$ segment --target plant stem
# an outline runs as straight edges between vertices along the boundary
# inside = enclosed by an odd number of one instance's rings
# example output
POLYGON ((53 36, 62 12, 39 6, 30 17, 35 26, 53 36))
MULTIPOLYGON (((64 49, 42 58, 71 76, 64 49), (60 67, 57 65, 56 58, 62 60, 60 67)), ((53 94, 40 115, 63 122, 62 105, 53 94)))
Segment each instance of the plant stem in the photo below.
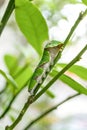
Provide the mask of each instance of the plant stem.
POLYGON ((87 49, 87 44, 74 59, 60 71, 48 84, 39 92, 38 93, 34 98, 34 101, 36 101, 41 95, 45 93, 48 88, 50 88, 50 87, 61 75, 65 72, 74 64, 78 61, 79 61, 82 55, 87 49))
POLYGON ((0 91, 0 95, 5 92, 6 88, 5 86, 3 89, 3 90, 0 91))
MULTIPOLYGON (((15 7, 15 0, 10 0, 4 14, 0 23, 0 35, 1 35, 7 23, 7 22, 9 19, 15 7)), ((28 0, 31 1, 33 0, 28 0)))
MULTIPOLYGON (((37 100, 42 94, 46 92, 46 91, 59 77, 67 70, 75 63, 79 60, 82 54, 86 51, 87 47, 87 44, 82 50, 69 64, 61 71, 47 84, 45 88, 43 88, 40 92, 39 91, 37 95, 33 97, 34 96, 31 96, 29 97, 27 102, 25 104, 17 119, 15 121, 11 126, 8 126, 4 129, 7 130, 13 130, 11 129, 15 128, 15 126, 19 123, 26 111, 30 105, 31 104, 37 100)), ((80 14, 74 25, 71 29, 65 41, 64 42, 64 47, 65 47, 71 36, 80 22, 86 14, 87 12, 87 10, 86 10, 82 13, 80 13, 80 14)))
POLYGON ((24 130, 28 130, 33 124, 37 124, 35 123, 44 117, 51 112, 56 109, 63 104, 73 98, 80 95, 78 92, 77 94, 75 94, 67 98, 59 103, 55 105, 49 109, 47 110, 39 116, 29 123, 30 124, 26 126, 28 127, 24 128, 24 130))
MULTIPOLYGON (((29 80, 20 88, 22 89, 17 90, 15 94, 13 96, 11 100, 4 111, 3 112, 2 114, 1 112, 0 119, 4 117, 6 115, 10 108, 12 104, 15 100, 19 94, 25 87, 28 83, 29 81, 29 80)), ((24 71, 24 69, 27 69, 25 68, 29 66, 27 65, 25 65, 18 73, 14 75, 14 79, 18 77, 20 74, 20 73, 24 71)), ((0 91, 0 94, 5 93, 6 90, 7 88, 8 90, 8 86, 5 86, 4 90, 5 89, 4 91, 3 89, 1 93, 0 91)), ((0 96, 2 96, 1 94, 0 96)), ((8 94, 8 96, 9 96, 9 95, 8 94)))
POLYGON ((4 111, 0 116, 0 119, 2 119, 6 114, 9 110, 11 105, 13 102, 15 98, 15 96, 13 97, 12 98, 7 107, 4 111))
POLYGON ((15 3, 14 0, 10 0, 7 7, 5 12, 0 23, 0 35, 1 35, 4 28, 5 27, 8 20, 15 7, 15 3))
POLYGON ((11 106, 16 99, 20 93, 25 87, 27 84, 28 83, 26 83, 23 88, 20 89, 12 98, 8 105, 4 111, 0 116, 0 120, 1 119, 6 115, 9 110, 10 110, 11 106))
MULTIPOLYGON (((81 21, 87 13, 87 8, 85 11, 80 13, 77 19, 71 29, 69 33, 64 42, 62 51, 61 51, 59 52, 53 65, 50 70, 51 70, 59 59, 60 59, 61 55, 61 54, 69 40, 76 28, 81 21)), ((34 88, 33 93, 35 96, 38 91, 41 85, 40 83, 36 88, 34 88)), ((42 85, 43 83, 47 76, 46 76, 43 80, 42 85)), ((48 71, 47 75, 50 73, 48 71)))
POLYGON ((14 130, 12 129, 16 127, 15 126, 19 123, 26 111, 30 105, 31 103, 32 105, 33 100, 33 96, 29 96, 28 100, 27 101, 24 106, 19 115, 15 121, 12 125, 6 127, 5 130, 14 130))
MULTIPOLYGON (((49 74, 49 70, 47 73, 46 71, 46 77, 44 77, 42 82, 40 85, 39 83, 37 87, 33 89, 33 95, 37 95, 36 94, 41 86, 42 83, 43 85, 43 83, 48 75, 49 74)), ((50 72, 52 69, 60 58, 61 56, 61 52, 59 52, 54 61, 53 65, 51 66, 50 67, 50 72)))
POLYGON ((81 19, 82 21, 85 16, 86 14, 87 16, 87 8, 84 12, 80 12, 80 13, 77 19, 71 29, 69 33, 64 42, 64 47, 65 47, 72 35, 75 30, 81 21, 81 19))

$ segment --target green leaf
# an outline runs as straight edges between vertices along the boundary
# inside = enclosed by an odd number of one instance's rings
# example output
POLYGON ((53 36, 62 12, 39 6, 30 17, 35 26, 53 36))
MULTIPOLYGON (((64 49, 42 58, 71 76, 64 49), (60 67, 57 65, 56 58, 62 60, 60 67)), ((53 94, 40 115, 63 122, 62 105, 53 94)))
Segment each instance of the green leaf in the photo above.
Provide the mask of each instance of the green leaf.
POLYGON ((7 67, 10 73, 12 69, 15 70, 13 69, 16 65, 17 67, 17 58, 16 57, 9 54, 7 54, 4 56, 4 60, 7 67))
POLYGON ((26 66, 25 70, 24 68, 23 70, 15 79, 19 87, 19 90, 27 84, 29 80, 32 75, 33 71, 32 70, 29 66, 26 66))
POLYGON ((66 75, 63 75, 59 78, 70 87, 80 93, 83 94, 87 95, 87 89, 79 83, 78 82, 74 80, 70 77, 66 75))
MULTIPOLYGON (((55 96, 53 92, 49 90, 47 90, 46 93, 46 95, 50 97, 51 98, 55 98, 55 96)), ((44 88, 46 86, 41 86, 41 88, 44 88)))
POLYGON ((47 40, 48 40, 48 28, 44 18, 43 17, 41 13, 35 5, 30 2, 28 1, 30 0, 15 0, 15 12, 16 20, 18 24, 19 27, 27 39, 29 43, 33 46, 40 55, 42 54, 42 46, 44 41, 47 40))
POLYGON ((17 82, 18 86, 18 88, 14 89, 14 90, 13 92, 12 85, 8 84, 6 87, 6 89, 2 94, 0 97, 0 106, 4 106, 4 108, 1 108, 0 111, 0 118, 1 118, 7 113, 11 106, 14 100, 14 96, 17 97, 17 96, 21 90, 25 87, 26 87, 26 85, 30 79, 30 78, 32 74, 33 73, 31 68, 28 66, 27 66, 23 68, 21 72, 16 75, 15 80, 17 82))
POLYGON ((15 117, 11 114, 12 115, 9 115, 10 120, 13 122, 15 121, 15 117))
POLYGON ((55 98, 55 96, 53 92, 49 90, 46 91, 47 96, 49 96, 51 98, 55 98))
MULTIPOLYGON (((83 94, 87 95, 87 88, 86 88, 82 85, 76 81, 74 80, 70 77, 64 74, 59 78, 59 79, 69 86, 70 87, 80 93, 83 94)), ((51 76, 55 76, 58 72, 59 71, 54 70, 51 72, 51 76)))
MULTIPOLYGON (((70 69, 68 69, 70 72, 74 73, 81 78, 85 80, 87 80, 87 68, 77 65, 73 65, 70 69)), ((67 64, 57 64, 57 67, 62 67, 62 68, 67 64)))
POLYGON ((4 76, 4 77, 8 82, 9 83, 17 89, 18 87, 18 86, 15 80, 8 74, 7 74, 2 70, 0 70, 0 74, 4 76))
POLYGON ((87 0, 82 0, 82 1, 86 6, 87 4, 87 0))

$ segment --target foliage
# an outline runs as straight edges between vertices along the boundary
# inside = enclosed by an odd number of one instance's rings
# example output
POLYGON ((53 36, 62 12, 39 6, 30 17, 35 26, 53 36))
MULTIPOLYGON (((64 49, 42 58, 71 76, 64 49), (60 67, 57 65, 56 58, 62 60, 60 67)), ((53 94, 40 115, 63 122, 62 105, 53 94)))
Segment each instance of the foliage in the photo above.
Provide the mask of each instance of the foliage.
POLYGON ((48 29, 45 21, 40 12, 32 3, 27 0, 23 1, 25 0, 16 0, 15 3, 15 7, 16 5, 15 10, 16 20, 21 30, 24 34, 28 40, 31 45, 35 48, 40 55, 42 54, 42 47, 43 47, 42 43, 46 40, 48 40, 48 29), (41 37, 40 35, 41 33, 41 37), (39 45, 39 49, 38 47, 39 45))
MULTIPOLYGON (((29 82, 38 84, 36 89, 35 84, 32 89, 33 90, 37 89, 35 93, 29 93, 27 102, 25 103, 23 108, 20 112, 16 119, 13 114, 9 114, 9 116, 12 120, 12 125, 8 126, 5 127, 5 130, 11 130, 15 128, 16 126, 21 120, 29 106, 39 99, 45 92, 49 97, 54 98, 55 96, 53 92, 53 91, 48 90, 58 79, 60 80, 69 87, 77 92, 77 94, 73 95, 49 109, 34 120, 29 123, 30 124, 23 129, 26 130, 32 126, 30 125, 32 125, 62 104, 67 101, 81 94, 87 95, 87 90, 86 86, 83 85, 73 78, 72 73, 79 77, 81 79, 86 81, 87 79, 87 68, 77 65, 73 65, 81 59, 81 57, 87 49, 87 45, 85 45, 73 60, 72 60, 68 63, 59 63, 59 59, 61 59, 61 55, 70 40, 70 39, 73 33, 81 21, 85 17, 87 13, 87 9, 83 12, 81 12, 72 27, 64 42, 55 46, 56 42, 52 44, 52 40, 50 44, 50 42, 48 24, 47 26, 47 21, 49 21, 53 22, 58 20, 59 19, 54 20, 54 13, 60 13, 59 17, 64 19, 59 10, 66 4, 70 2, 75 4, 79 1, 73 0, 70 1, 66 0, 65 1, 57 0, 51 1, 43 0, 42 1, 38 0, 34 1, 30 0, 9 0, 9 2, 6 10, 2 18, 0 26, 0 33, 1 35, 3 30, 4 32, 4 26, 5 28, 7 22, 13 11, 14 9, 15 11, 15 18, 17 23, 16 23, 25 37, 29 43, 28 44, 32 46, 41 59, 42 56, 42 60, 36 68, 38 70, 34 72, 35 68, 32 64, 33 60, 32 59, 32 63, 27 61, 25 57, 21 53, 17 56, 6 54, 4 57, 5 65, 7 66, 8 72, 9 73, 6 73, 2 70, 0 70, 0 74, 2 74, 6 79, 7 80, 4 88, 0 92, 0 117, 1 119, 6 115, 8 111, 12 111, 12 103, 14 103, 16 98, 25 87, 28 88, 29 86, 29 82), (47 9, 52 14, 49 16, 47 16, 47 20, 45 19, 40 10, 47 9), (57 52, 58 51, 55 57, 54 59, 53 57, 56 51, 57 48, 57 52), (45 4, 43 3, 47 2, 47 8, 45 4), (36 75, 33 79, 32 75, 36 75), (45 46, 46 42, 49 45, 45 46), (42 80, 46 82, 45 83, 41 82, 42 80), (46 67, 49 67, 45 70, 45 69, 46 67), (68 72, 65 74, 66 70, 68 72), (23 62, 23 64, 20 63, 23 62), (61 47, 59 46, 62 45, 61 47), (44 54, 42 53, 45 52, 44 54), (51 58, 51 63, 50 61, 51 58), (48 80, 51 79, 50 81, 48 80)), ((82 0, 82 1, 86 6, 87 4, 86 0, 82 0)), ((49 99, 46 96, 47 100, 49 99)), ((14 110, 17 114, 16 110, 14 110)))
POLYGON ((82 2, 86 5, 87 5, 87 1, 86 0, 82 0, 82 2))

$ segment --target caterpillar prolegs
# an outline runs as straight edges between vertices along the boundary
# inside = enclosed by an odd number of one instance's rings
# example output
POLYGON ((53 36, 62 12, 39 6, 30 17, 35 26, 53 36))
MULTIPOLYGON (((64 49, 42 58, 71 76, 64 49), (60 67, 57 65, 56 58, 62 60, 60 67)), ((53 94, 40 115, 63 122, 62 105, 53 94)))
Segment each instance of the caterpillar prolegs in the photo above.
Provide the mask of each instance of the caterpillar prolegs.
POLYGON ((56 63, 57 62, 57 58, 59 54, 59 53, 62 49, 63 48, 63 44, 58 41, 53 40, 47 44, 44 49, 43 55, 39 63, 32 76, 31 80, 29 84, 29 91, 31 94, 35 94, 39 88, 41 84, 42 84, 44 80, 47 76, 56 63))

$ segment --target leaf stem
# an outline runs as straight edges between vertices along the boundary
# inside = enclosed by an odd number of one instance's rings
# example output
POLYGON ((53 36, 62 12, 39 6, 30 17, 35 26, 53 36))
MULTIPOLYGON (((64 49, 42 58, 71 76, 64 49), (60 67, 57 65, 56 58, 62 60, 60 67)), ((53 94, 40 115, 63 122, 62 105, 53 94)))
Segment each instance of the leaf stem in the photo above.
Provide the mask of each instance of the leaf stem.
POLYGON ((71 29, 69 33, 64 42, 64 47, 65 47, 73 33, 81 21, 81 19, 82 21, 85 16, 86 14, 87 16, 87 9, 83 12, 81 11, 77 19, 71 29))
POLYGON ((52 86, 54 82, 65 72, 74 64, 78 61, 79 61, 82 55, 87 49, 87 44, 74 59, 60 71, 48 84, 39 92, 38 93, 34 98, 34 101, 36 101, 41 95, 45 93, 48 88, 50 88, 51 84, 52 86))
POLYGON ((35 123, 44 117, 51 112, 56 109, 63 104, 73 98, 76 98, 74 97, 81 95, 78 93, 76 94, 75 94, 67 98, 59 103, 55 105, 49 109, 47 110, 39 116, 29 123, 29 125, 25 126, 27 127, 23 129, 25 130, 28 130, 33 124, 37 124, 35 123))
POLYGON ((20 113, 18 117, 12 125, 8 126, 6 126, 5 130, 13 130, 11 129, 15 128, 15 126, 19 123, 26 111, 30 105, 31 103, 32 105, 33 100, 33 96, 29 96, 28 99, 20 113))
POLYGON ((15 3, 14 0, 10 0, 7 7, 5 12, 0 23, 0 35, 1 35, 4 28, 9 18, 15 7, 15 3))

